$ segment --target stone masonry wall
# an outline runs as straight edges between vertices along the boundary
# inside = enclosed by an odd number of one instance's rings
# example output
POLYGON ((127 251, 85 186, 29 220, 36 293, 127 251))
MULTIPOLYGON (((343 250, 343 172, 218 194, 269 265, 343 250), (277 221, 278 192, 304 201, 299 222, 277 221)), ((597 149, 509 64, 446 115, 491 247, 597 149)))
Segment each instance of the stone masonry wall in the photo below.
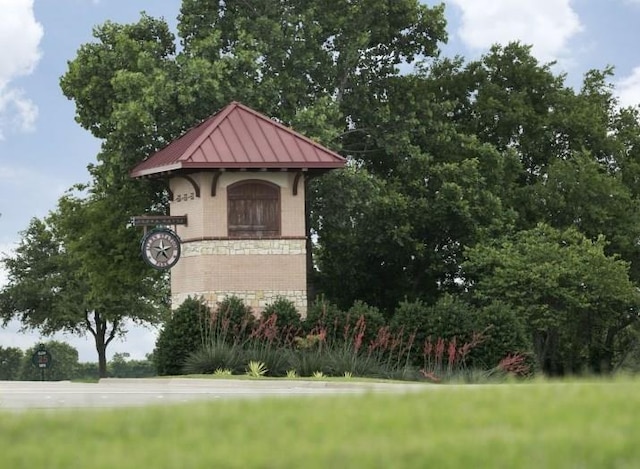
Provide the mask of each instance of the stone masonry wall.
POLYGON ((225 239, 221 240, 210 240, 189 242, 182 245, 182 257, 187 257, 205 255, 298 255, 306 253, 306 239, 260 239, 246 240, 225 239))

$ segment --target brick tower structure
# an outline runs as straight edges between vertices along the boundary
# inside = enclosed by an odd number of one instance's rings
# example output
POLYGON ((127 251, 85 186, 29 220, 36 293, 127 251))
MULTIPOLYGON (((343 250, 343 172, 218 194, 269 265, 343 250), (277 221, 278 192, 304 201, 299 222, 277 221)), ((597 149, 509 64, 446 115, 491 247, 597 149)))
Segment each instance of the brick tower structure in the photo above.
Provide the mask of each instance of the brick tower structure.
POLYGON ((305 198, 306 181, 310 176, 346 165, 344 158, 269 118, 237 102, 233 102, 136 166, 130 174, 135 178, 168 178, 171 216, 187 216, 187 224, 178 226, 177 233, 181 240, 181 257, 171 272, 172 307, 176 308, 189 296, 203 297, 211 306, 229 295, 238 296, 257 312, 279 296, 290 299, 304 318, 307 308, 307 236, 305 198))

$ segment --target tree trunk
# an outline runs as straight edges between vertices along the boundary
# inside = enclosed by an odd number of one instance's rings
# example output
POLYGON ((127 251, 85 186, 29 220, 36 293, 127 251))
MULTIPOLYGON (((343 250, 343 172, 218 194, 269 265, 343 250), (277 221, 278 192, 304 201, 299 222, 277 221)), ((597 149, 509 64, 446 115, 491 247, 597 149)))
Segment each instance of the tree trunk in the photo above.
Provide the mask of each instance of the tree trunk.
POLYGON ((618 330, 613 327, 608 328, 606 338, 601 350, 599 367, 600 365, 600 372, 604 374, 610 374, 613 370, 615 339, 618 330))
POLYGON ((100 378, 107 378, 107 368, 106 351, 106 347, 103 340, 101 345, 96 338, 96 348, 98 355, 98 370, 100 378))
POLYGON ((96 320, 96 331, 95 340, 96 350, 98 354, 98 369, 100 378, 106 378, 107 376, 106 344, 105 340, 106 326, 105 322, 101 320, 97 312, 95 316, 96 320))

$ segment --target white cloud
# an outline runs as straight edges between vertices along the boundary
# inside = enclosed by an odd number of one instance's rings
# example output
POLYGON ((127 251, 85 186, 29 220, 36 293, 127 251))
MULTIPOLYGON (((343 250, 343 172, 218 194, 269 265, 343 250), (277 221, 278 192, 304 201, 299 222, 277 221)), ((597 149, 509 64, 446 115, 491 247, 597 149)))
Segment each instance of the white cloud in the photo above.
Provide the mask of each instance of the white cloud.
POLYGON ((570 5, 571 0, 452 0, 450 1, 462 11, 462 21, 458 34, 468 48, 484 50, 494 44, 504 44, 516 40, 533 46, 533 54, 543 62, 560 59, 566 51, 568 41, 583 29, 579 17, 570 5))
POLYGON ((636 106, 640 105, 640 66, 633 69, 630 75, 620 80, 616 83, 616 88, 619 98, 621 106, 636 106))
POLYGON ((18 77, 31 74, 35 68, 40 58, 39 44, 43 35, 43 28, 35 19, 33 7, 33 0, 0 0, 0 65, 0 139, 4 130, 29 130, 33 128, 37 114, 37 108, 22 91, 14 87, 12 83, 18 77))
POLYGON ((36 168, 14 165, 13 166, 0 164, 0 183, 5 188, 30 192, 24 194, 22 208, 27 207, 33 201, 45 201, 49 202, 57 200, 61 196, 70 188, 73 183, 72 181, 58 178, 40 168, 36 168), (38 192, 27 191, 27 188, 38 187, 38 192))
POLYGON ((10 184, 16 186, 23 184, 32 184, 28 178, 39 177, 43 180, 47 175, 41 175, 37 172, 20 166, 14 166, 0 165, 0 182, 4 185, 10 184))

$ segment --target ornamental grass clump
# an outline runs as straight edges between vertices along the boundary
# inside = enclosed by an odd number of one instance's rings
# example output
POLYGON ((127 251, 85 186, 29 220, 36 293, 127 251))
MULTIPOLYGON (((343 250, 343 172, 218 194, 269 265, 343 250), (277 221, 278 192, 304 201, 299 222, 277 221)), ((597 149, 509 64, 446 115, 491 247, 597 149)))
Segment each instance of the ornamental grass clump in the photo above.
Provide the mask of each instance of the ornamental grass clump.
POLYGON ((395 332, 388 326, 384 326, 378 329, 376 337, 368 346, 368 355, 376 357, 379 361, 383 363, 386 370, 390 373, 396 374, 401 371, 411 367, 411 355, 416 335, 414 331, 409 334, 404 334, 404 327, 395 332))
POLYGON ((222 343, 212 343, 190 354, 184 362, 183 369, 183 373, 188 374, 212 374, 220 369, 229 370, 233 373, 241 373, 244 360, 244 354, 242 349, 238 345, 222 343))
POLYGON ((328 376, 353 376, 414 378, 418 371, 409 366, 409 357, 415 337, 411 333, 406 341, 402 333, 392 334, 387 326, 377 327, 375 334, 369 333, 366 315, 361 315, 354 321, 344 321, 339 334, 336 329, 338 322, 334 322, 333 328, 329 329, 321 323, 313 328, 307 336, 296 338, 295 366, 302 376, 312 376, 315 371, 321 371, 328 376), (408 373, 407 368, 411 368, 415 372, 408 373), (373 339, 367 340, 368 335, 373 339))
POLYGON ((248 338, 244 344, 245 355, 246 359, 265 363, 269 371, 269 376, 285 376, 287 371, 292 368, 293 360, 292 356, 295 339, 300 330, 299 327, 289 324, 284 324, 281 328, 278 324, 279 318, 277 314, 274 313, 268 316, 262 315, 255 324, 248 338))
POLYGON ((294 341, 295 346, 292 358, 292 367, 303 377, 308 377, 318 370, 325 370, 329 369, 327 355, 326 329, 315 330, 303 337, 296 337, 294 341))
POLYGON ((342 376, 346 373, 358 376, 379 376, 383 374, 380 364, 377 359, 366 354, 364 349, 367 330, 367 322, 364 315, 360 315, 353 325, 349 320, 343 324, 343 328, 341 340, 335 340, 331 342, 327 348, 327 372, 332 376, 342 376))
POLYGON ((423 344, 422 351, 423 363, 420 372, 423 377, 432 381, 439 381, 443 379, 449 379, 460 374, 464 374, 467 370, 467 365, 466 361, 469 354, 473 349, 483 343, 486 339, 486 329, 485 331, 473 333, 470 341, 463 342, 459 342, 456 336, 448 340, 442 338, 438 338, 433 340, 430 336, 426 338, 423 344))
POLYGON ((252 309, 244 304, 242 300, 235 296, 229 296, 222 301, 217 303, 217 307, 212 311, 209 326, 203 330, 205 337, 205 343, 224 343, 241 346, 245 343, 252 331, 255 323, 255 319, 252 309))
POLYGON ((501 373, 510 376, 521 378, 527 377, 531 375, 531 368, 528 362, 528 357, 521 354, 509 354, 501 360, 496 368, 501 373))

